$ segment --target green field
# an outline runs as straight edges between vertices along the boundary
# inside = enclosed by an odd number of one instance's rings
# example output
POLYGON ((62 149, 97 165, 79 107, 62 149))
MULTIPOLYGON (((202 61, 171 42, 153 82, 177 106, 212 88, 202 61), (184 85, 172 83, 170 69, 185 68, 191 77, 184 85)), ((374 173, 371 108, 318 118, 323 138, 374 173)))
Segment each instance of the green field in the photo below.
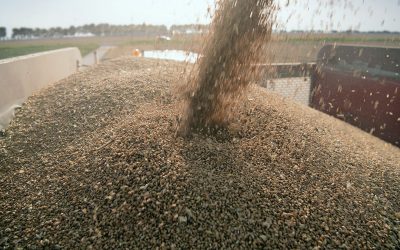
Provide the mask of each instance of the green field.
POLYGON ((82 56, 86 55, 97 48, 99 44, 92 44, 82 44, 78 45, 74 44, 65 44, 43 45, 7 45, 9 44, 5 45, 0 44, 0 59, 10 58, 13 57, 25 55, 34 53, 47 51, 70 47, 77 47, 80 51, 82 55, 82 56))
POLYGON ((66 44, 62 44, 58 45, 47 45, 39 46, 41 45, 35 46, 22 46, 8 47, 4 47, 0 46, 0 59, 10 58, 13 57, 25 55, 34 53, 47 51, 59 49, 69 47, 78 47, 78 48, 83 56, 89 53, 98 47, 98 45, 96 44, 90 44, 83 46, 77 46, 73 44, 68 45, 66 44))
POLYGON ((99 47, 102 42, 99 38, 66 38, 64 39, 48 39, 26 40, 0 41, 0 59, 2 59, 25 55, 40 52, 70 47, 77 47, 80 51, 83 57, 92 51, 99 47))
MULTIPOLYGON (((183 39, 179 38, 169 42, 159 41, 154 37, 134 37, 125 36, 121 37, 95 37, 73 38, 48 39, 26 40, 22 40, 0 41, 0 59, 8 58, 46 51, 70 47, 78 47, 83 57, 97 48, 102 45, 111 45, 120 47, 131 46, 135 48, 148 49, 155 49, 159 48, 170 49, 185 49, 181 46, 188 40, 184 38, 183 39)), ((197 40, 192 37, 191 36, 188 41, 197 40)))

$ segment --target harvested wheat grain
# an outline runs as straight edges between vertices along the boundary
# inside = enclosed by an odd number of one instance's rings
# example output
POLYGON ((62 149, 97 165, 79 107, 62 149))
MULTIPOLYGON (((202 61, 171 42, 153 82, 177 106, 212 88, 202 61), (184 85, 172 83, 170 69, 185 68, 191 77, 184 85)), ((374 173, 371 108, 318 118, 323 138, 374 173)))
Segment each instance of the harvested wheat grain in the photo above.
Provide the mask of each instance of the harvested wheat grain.
POLYGON ((307 248, 396 248, 399 244, 400 150, 340 121, 311 109, 288 102, 255 86, 249 89, 249 98, 238 106, 236 117, 225 131, 220 131, 214 136, 193 133, 191 140, 174 136, 176 117, 181 112, 171 91, 182 78, 183 64, 142 59, 118 59, 71 77, 29 99, 19 112, 0 143, 0 169, 0 246, 6 248, 140 248, 307 248))

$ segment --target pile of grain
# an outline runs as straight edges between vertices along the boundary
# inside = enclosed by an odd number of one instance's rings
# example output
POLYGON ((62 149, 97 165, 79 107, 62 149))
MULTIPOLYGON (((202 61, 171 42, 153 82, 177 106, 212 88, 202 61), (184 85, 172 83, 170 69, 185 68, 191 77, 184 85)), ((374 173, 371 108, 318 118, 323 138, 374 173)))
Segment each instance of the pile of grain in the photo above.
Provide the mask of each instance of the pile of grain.
POLYGON ((399 246, 400 220, 400 150, 350 126, 316 111, 287 102, 252 85, 247 99, 238 106, 236 118, 227 129, 212 137, 194 133, 191 139, 175 137, 176 119, 179 115, 173 90, 183 77, 184 65, 172 62, 160 62, 142 59, 118 59, 71 77, 29 99, 6 132, 6 137, 0 140, 0 247, 55 248, 126 248, 130 249, 247 248, 395 248, 399 246))
POLYGON ((219 2, 213 21, 210 34, 205 43, 201 58, 192 77, 189 81, 189 95, 186 113, 182 129, 186 133, 193 129, 199 129, 218 127, 225 125, 232 115, 231 111, 234 107, 242 92, 251 81, 257 80, 260 71, 253 65, 265 59, 265 47, 271 36, 273 19, 274 7, 271 0, 254 0, 240 1, 224 0, 219 2))

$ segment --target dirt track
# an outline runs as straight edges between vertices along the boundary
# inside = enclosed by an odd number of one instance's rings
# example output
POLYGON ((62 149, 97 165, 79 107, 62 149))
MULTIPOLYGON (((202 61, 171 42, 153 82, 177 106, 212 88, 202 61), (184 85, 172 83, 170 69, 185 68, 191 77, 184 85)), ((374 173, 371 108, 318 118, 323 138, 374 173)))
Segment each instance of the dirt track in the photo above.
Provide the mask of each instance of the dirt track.
POLYGON ((238 109, 238 116, 228 129, 214 137, 195 135, 190 139, 175 137, 176 121, 180 113, 173 92, 176 85, 184 82, 184 64, 142 59, 118 59, 70 77, 30 98, 17 115, 0 144, 0 247, 16 247, 85 248, 183 248, 309 248, 318 246, 326 248, 395 248, 400 246, 400 150, 350 126, 316 111, 285 101, 255 86, 251 88, 248 98, 238 109))

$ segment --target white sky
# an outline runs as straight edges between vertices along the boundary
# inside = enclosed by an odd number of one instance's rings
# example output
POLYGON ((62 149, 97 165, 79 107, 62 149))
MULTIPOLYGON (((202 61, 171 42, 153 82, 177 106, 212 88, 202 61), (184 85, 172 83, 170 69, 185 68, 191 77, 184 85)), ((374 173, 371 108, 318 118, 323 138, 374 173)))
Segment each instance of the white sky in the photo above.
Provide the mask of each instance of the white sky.
MULTIPOLYGON (((279 14, 280 20, 289 31, 295 29, 306 30, 312 29, 317 30, 346 30, 351 29, 363 31, 368 31, 373 30, 377 31, 381 30, 400 31, 400 0, 290 0, 289 7, 283 7, 279 14)), ((281 5, 285 5, 288 0, 278 0, 281 5)))
MULTIPOLYGON (((25 26, 33 28, 38 27, 48 28, 57 26, 66 27, 94 23, 127 24, 139 24, 144 22, 152 24, 164 24, 168 26, 174 24, 207 23, 211 20, 207 16, 207 8, 214 5, 214 0, 0 0, 0 26, 7 26, 9 36, 12 28, 25 26)), ((318 30, 328 30, 332 29, 345 30, 350 28, 362 30, 381 30, 400 31, 400 0, 290 0, 289 7, 283 7, 278 15, 281 24, 288 30, 298 29, 307 30, 313 29, 318 30), (330 3, 335 2, 334 6, 330 3)), ((289 0, 276 0, 283 6, 289 0)))

